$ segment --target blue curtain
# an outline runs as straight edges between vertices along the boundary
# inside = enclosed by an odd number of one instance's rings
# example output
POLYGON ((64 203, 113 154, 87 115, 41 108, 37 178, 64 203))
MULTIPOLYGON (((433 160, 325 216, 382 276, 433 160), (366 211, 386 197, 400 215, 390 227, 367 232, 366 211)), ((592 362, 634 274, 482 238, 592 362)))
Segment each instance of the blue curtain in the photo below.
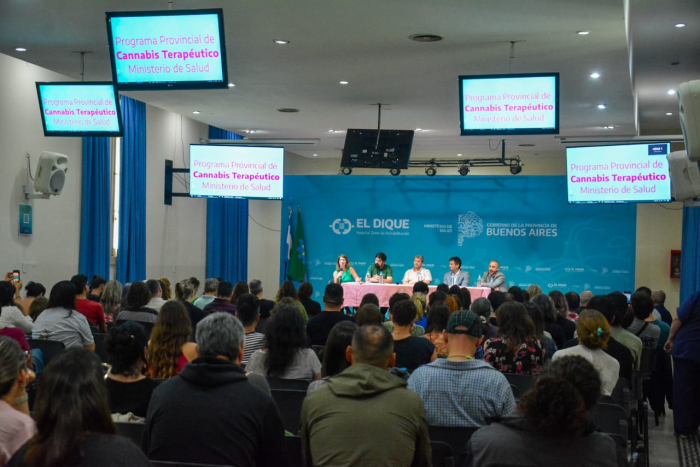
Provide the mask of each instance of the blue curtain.
POLYGON ((680 304, 684 303, 693 293, 700 290, 700 276, 697 270, 698 264, 700 260, 700 207, 683 207, 683 223, 682 238, 681 263, 680 304))
POLYGON ((110 137, 84 137, 82 144, 82 160, 81 225, 79 262, 79 272, 86 275, 90 279, 96 274, 109 280, 110 242, 111 198, 110 137))
MULTIPOLYGON (((248 237, 248 200, 232 199, 211 198, 207 199, 207 246, 206 277, 220 277, 231 282, 242 281, 247 281, 248 237)), ((243 139, 243 137, 232 132, 209 126, 209 139, 243 139)))
POLYGON ((146 278, 146 170, 146 104, 121 95, 121 105, 124 129, 124 135, 121 148, 120 193, 119 216, 119 235, 117 261, 117 280, 124 283, 142 280, 146 278))

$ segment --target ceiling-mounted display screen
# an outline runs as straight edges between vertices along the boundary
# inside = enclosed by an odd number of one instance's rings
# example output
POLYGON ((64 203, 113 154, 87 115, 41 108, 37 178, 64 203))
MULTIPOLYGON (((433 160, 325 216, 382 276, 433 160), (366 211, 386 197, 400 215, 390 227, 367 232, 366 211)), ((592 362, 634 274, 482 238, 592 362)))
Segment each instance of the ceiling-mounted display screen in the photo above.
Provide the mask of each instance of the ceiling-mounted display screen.
POLYGON ((363 129, 347 129, 346 137, 341 162, 341 167, 378 168, 385 169, 407 169, 410 157, 414 135, 414 130, 389 130, 363 129))
POLYGON ((227 88, 228 82, 223 15, 223 9, 207 9, 203 10, 187 10, 124 12, 108 12, 106 15, 113 79, 119 90, 154 90, 227 88))
POLYGON ((36 86, 44 133, 45 136, 91 137, 106 136, 117 137, 122 136, 122 122, 118 94, 111 82, 37 82, 36 86))
POLYGON ((475 135, 514 135, 559 134, 559 73, 536 73, 532 74, 484 75, 459 76, 459 83, 461 136, 475 135))

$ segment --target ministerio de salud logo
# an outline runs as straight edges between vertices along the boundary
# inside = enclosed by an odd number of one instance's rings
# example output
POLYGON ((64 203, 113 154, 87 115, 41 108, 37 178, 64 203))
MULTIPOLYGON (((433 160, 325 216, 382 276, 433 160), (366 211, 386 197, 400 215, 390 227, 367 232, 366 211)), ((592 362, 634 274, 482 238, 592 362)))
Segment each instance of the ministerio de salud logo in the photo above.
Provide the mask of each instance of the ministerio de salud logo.
POLYGON ((477 214, 472 211, 470 211, 465 214, 460 214, 458 218, 458 246, 462 246, 465 238, 473 238, 482 234, 483 230, 483 221, 477 214))
POLYGON ((330 226, 334 233, 340 235, 344 235, 349 233, 352 229, 352 225, 349 219, 336 219, 330 226))

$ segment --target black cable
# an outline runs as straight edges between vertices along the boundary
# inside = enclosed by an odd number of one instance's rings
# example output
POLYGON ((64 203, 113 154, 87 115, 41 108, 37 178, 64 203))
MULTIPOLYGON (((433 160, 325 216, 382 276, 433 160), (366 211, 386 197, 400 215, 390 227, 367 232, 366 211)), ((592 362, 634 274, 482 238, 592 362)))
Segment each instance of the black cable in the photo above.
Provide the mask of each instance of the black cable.
POLYGON ((489 148, 491 151, 495 151, 499 148, 502 141, 503 140, 499 140, 497 146, 495 148, 491 148, 491 141, 490 139, 488 140, 489 144, 489 148))
POLYGON ((249 214, 249 218, 255 223, 259 226, 265 229, 275 232, 281 232, 281 230, 278 230, 274 229, 264 226, 258 222, 249 214))
POLYGON ((675 208, 670 208, 666 207, 659 203, 656 203, 658 206, 663 208, 667 210, 678 211, 683 209, 683 207, 674 209, 675 208))

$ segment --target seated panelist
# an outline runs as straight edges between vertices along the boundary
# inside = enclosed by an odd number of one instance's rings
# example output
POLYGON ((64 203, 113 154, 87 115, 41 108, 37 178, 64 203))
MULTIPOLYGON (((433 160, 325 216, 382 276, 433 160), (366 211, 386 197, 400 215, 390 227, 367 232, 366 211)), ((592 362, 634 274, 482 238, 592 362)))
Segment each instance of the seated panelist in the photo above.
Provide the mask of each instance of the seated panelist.
POLYGON ((386 264, 386 255, 382 252, 380 252, 375 255, 375 263, 370 265, 368 268, 366 280, 367 282, 376 283, 384 283, 391 284, 393 280, 393 272, 391 266, 386 264))
POLYGON ((507 292, 507 287, 505 283, 505 276, 499 269, 500 266, 498 262, 494 260, 489 263, 489 269, 483 274, 482 281, 482 287, 486 287, 490 288, 495 291, 507 292))
POLYGON ((461 259, 457 256, 450 258, 449 263, 449 267, 450 271, 445 274, 443 279, 443 283, 449 286, 456 285, 460 287, 468 287, 470 280, 470 276, 469 272, 463 271, 461 269, 461 259))
POLYGON ((352 266, 350 266, 349 260, 347 256, 343 254, 340 254, 337 259, 336 265, 336 269, 333 274, 333 282, 339 284, 355 281, 356 282, 361 282, 361 279, 356 272, 352 266))
POLYGON ((406 271, 403 278, 402 283, 405 284, 412 285, 418 282, 423 282, 429 285, 432 280, 431 272, 423 267, 424 259, 422 255, 416 255, 413 261, 414 267, 406 271))

